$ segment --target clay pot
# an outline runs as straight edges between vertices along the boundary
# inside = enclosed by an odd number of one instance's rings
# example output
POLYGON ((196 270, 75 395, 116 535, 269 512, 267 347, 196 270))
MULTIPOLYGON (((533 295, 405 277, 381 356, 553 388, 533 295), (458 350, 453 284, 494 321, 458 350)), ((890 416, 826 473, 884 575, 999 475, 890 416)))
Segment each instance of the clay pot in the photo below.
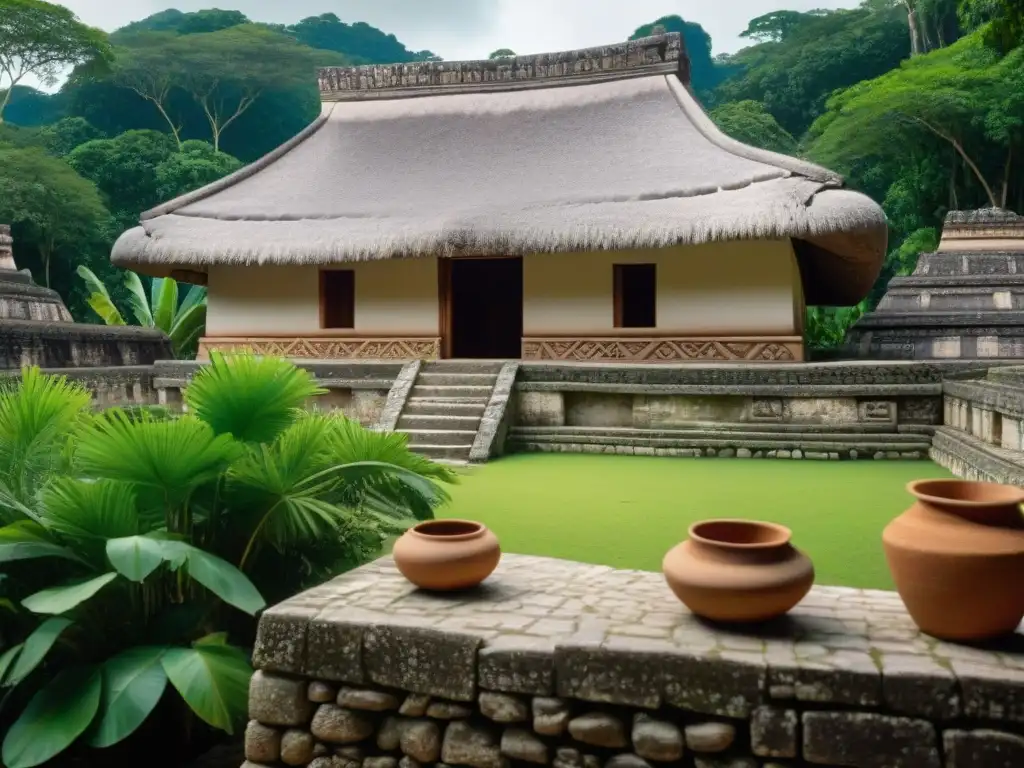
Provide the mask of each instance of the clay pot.
POLYGON ((975 641, 995 638, 1015 631, 1024 616, 1024 518, 1019 507, 1024 500, 1024 488, 956 479, 937 479, 912 481, 906 488, 918 500, 885 528, 882 537, 886 558, 898 591, 912 619, 923 632, 942 639, 975 641))
POLYGON ((464 589, 478 585, 492 573, 498 565, 501 554, 499 543, 494 533, 481 523, 465 520, 446 519, 423 522, 410 529, 395 542, 392 554, 397 567, 404 577, 417 586, 427 590, 444 591, 464 589))
POLYGON ((809 558, 790 544, 791 531, 783 526, 766 522, 722 519, 699 522, 689 528, 689 538, 668 552, 663 560, 663 571, 669 586, 675 594, 694 614, 718 622, 752 622, 768 620, 785 614, 807 594, 814 582, 814 568, 809 558))

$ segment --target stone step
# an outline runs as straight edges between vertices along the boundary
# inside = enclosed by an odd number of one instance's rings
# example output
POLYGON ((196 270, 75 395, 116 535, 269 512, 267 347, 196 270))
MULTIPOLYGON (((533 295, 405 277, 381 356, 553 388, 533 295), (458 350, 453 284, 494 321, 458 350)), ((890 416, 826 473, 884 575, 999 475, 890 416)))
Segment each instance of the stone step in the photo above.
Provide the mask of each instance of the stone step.
POLYGON ((472 445, 476 436, 476 430, 431 430, 409 429, 397 429, 409 436, 409 444, 414 450, 420 445, 446 446, 472 445))
POLYGON ((817 443, 804 445, 789 443, 765 443, 753 444, 735 443, 723 446, 708 446, 691 442, 672 445, 639 445, 543 442, 510 440, 507 447, 510 453, 528 453, 532 452, 551 453, 635 455, 680 457, 761 458, 831 460, 869 459, 920 460, 929 458, 929 446, 923 444, 916 446, 899 446, 899 450, 893 450, 893 446, 879 445, 817 443))
POLYGON ((484 373, 492 373, 497 375, 506 361, 500 360, 444 360, 440 361, 429 361, 422 363, 419 374, 428 373, 465 374, 484 373))
POLYGON ((707 435, 722 433, 807 434, 821 433, 827 435, 838 434, 888 434, 896 432, 912 434, 932 434, 935 426, 911 424, 895 426, 890 423, 857 423, 845 425, 840 428, 833 424, 808 424, 749 422, 691 422, 662 427, 606 427, 562 426, 515 426, 515 430, 531 434, 555 434, 580 435, 599 434, 647 436, 664 434, 707 435))
POLYGON ((432 397, 411 397, 407 400, 403 415, 482 415, 486 409, 487 403, 479 399, 442 398, 432 397))
POLYGON ((993 445, 954 427, 945 426, 937 429, 933 441, 929 457, 936 463, 960 477, 971 480, 1017 485, 1024 485, 1024 453, 993 445))
POLYGON ((426 386, 415 384, 410 392, 410 398, 454 399, 469 400, 486 404, 489 400, 493 390, 493 386, 485 385, 456 385, 426 386))
MULTIPOLYGON (((482 409, 469 415, 447 414, 432 414, 410 413, 407 407, 400 418, 397 427, 399 431, 420 430, 470 430, 475 433, 480 424, 482 409)), ((438 404, 437 408, 443 408, 445 404, 438 404)))
POLYGON ((409 446, 414 452, 436 461, 441 461, 455 463, 468 463, 470 453, 472 446, 471 444, 461 445, 423 445, 409 446))
POLYGON ((652 430, 620 428, 514 427, 511 432, 511 437, 539 441, 571 442, 588 441, 599 441, 613 444, 619 441, 630 441, 645 444, 649 441, 663 440, 688 442, 695 441, 729 444, 768 440, 779 442, 793 441, 812 442, 856 442, 896 444, 920 444, 929 442, 927 435, 910 433, 867 433, 837 430, 818 432, 780 432, 756 429, 717 432, 713 429, 694 430, 678 429, 664 429, 652 430))
POLYGON ((493 388, 498 378, 497 372, 469 373, 425 372, 421 370, 415 382, 415 386, 487 386, 493 388))

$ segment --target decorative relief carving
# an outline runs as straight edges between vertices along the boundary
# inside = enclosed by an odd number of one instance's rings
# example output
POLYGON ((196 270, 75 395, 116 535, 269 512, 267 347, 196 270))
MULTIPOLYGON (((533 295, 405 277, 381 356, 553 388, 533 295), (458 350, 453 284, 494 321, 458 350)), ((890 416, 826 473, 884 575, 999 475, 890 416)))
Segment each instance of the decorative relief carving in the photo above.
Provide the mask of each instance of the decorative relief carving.
POLYGON ((898 408, 900 423, 908 423, 934 425, 940 424, 941 398, 937 397, 929 398, 908 398, 900 401, 898 408))
POLYGON ((782 420, 784 412, 783 401, 780 399, 755 399, 752 404, 751 418, 755 420, 772 421, 778 421, 782 420))
POLYGON ((861 421, 874 422, 894 422, 896 417, 896 412, 895 403, 888 401, 863 401, 859 403, 860 417, 861 421))
POLYGON ((754 339, 727 339, 714 340, 662 337, 654 338, 632 337, 548 338, 527 338, 523 338, 522 357, 527 360, 552 360, 576 362, 597 362, 612 361, 666 363, 704 361, 790 362, 802 360, 803 342, 797 337, 754 339))
POLYGON ((205 338, 201 340, 199 354, 206 357, 212 348, 220 351, 249 350, 256 354, 292 358, 333 359, 385 359, 390 360, 435 359, 440 355, 440 338, 410 338, 302 337, 251 337, 247 338, 205 338))

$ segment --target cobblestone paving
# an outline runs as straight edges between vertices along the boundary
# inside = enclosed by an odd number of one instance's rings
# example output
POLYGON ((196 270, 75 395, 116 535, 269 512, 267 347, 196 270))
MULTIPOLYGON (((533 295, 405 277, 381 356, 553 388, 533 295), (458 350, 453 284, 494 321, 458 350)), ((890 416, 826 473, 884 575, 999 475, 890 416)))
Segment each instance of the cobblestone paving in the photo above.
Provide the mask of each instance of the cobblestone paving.
POLYGON ((474 698, 477 688, 573 698, 651 708, 666 704, 722 716, 745 717, 764 701, 825 702, 944 720, 960 717, 1024 722, 1024 635, 1018 634, 993 650, 944 643, 919 633, 894 592, 816 586, 790 616, 758 629, 736 630, 712 626, 691 615, 670 592, 661 575, 529 556, 505 555, 498 570, 478 590, 448 596, 423 593, 404 580, 387 557, 270 608, 263 618, 254 661, 263 669, 329 680, 374 683, 466 701, 474 698))

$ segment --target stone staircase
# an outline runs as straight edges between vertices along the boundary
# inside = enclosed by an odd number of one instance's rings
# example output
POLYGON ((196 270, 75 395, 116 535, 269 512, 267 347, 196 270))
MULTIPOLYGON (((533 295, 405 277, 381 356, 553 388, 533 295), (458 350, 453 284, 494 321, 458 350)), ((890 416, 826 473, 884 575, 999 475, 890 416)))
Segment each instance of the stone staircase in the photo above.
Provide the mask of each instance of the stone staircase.
POLYGON ((409 446, 415 451, 435 460, 461 464, 468 462, 473 444, 502 367, 503 361, 448 360, 423 363, 401 413, 395 430, 409 435, 409 446))

